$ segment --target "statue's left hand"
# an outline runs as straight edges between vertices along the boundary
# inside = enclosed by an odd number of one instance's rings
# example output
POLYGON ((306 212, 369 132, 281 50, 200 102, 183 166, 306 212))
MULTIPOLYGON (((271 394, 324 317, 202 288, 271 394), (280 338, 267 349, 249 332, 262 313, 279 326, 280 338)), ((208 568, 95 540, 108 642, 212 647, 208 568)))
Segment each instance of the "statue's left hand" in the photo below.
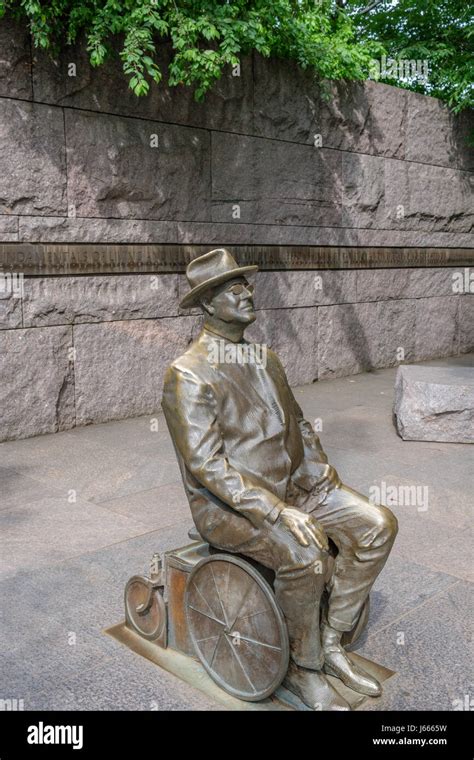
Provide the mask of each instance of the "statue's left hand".
POLYGON ((304 513, 299 510, 288 506, 283 509, 280 513, 280 520, 289 530, 292 534, 302 546, 306 547, 313 544, 325 551, 329 550, 328 539, 321 524, 312 516, 304 513))

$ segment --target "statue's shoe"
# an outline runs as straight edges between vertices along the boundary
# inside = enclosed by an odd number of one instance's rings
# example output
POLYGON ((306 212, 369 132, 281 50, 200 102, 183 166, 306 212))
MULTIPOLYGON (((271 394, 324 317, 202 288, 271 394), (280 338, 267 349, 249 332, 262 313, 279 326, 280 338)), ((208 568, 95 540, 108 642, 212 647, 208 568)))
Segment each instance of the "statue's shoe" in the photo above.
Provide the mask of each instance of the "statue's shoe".
POLYGON ((291 660, 288 671, 282 685, 298 697, 307 706, 314 710, 327 711, 347 711, 351 710, 350 706, 331 685, 323 673, 319 671, 312 671, 298 666, 291 660))
POLYGON ((326 674, 339 678, 345 685, 357 692, 372 697, 377 697, 381 695, 382 691, 381 685, 378 681, 356 665, 349 659, 342 646, 324 652, 325 660, 323 669, 326 674))

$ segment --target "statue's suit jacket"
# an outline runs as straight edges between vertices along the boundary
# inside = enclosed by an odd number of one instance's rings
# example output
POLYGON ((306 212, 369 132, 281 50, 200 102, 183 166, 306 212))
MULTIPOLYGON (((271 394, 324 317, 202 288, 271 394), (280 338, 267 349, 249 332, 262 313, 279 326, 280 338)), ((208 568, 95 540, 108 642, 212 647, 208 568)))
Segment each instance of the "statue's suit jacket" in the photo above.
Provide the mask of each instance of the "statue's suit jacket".
POLYGON ((327 459, 310 424, 304 420, 302 412, 291 391, 283 368, 276 354, 268 349, 265 364, 215 362, 224 339, 204 327, 199 337, 181 357, 174 361, 165 374, 162 405, 167 423, 176 451, 194 522, 201 535, 214 545, 229 545, 229 535, 237 545, 239 534, 246 535, 245 526, 250 521, 257 529, 267 520, 274 523, 282 509, 292 501, 292 492, 311 492, 321 477, 323 465, 327 459))

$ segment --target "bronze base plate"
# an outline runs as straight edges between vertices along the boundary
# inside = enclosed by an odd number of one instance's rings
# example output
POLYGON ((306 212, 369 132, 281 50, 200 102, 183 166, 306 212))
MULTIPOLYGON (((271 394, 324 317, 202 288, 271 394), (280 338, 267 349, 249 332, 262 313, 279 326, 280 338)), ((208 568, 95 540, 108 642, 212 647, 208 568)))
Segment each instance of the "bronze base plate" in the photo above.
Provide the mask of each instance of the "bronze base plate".
MULTIPOLYGON (((119 642, 195 688, 203 692, 207 697, 221 705, 224 710, 263 710, 267 711, 296 710, 311 711, 297 697, 283 687, 279 687, 274 695, 260 702, 246 702, 231 696, 218 687, 208 675, 199 661, 171 648, 164 649, 138 635, 123 622, 103 631, 119 642)), ((353 710, 368 702, 376 704, 377 700, 360 694, 347 687, 338 679, 328 676, 329 680, 333 686, 350 705, 353 710)), ((390 670, 367 659, 353 652, 348 652, 349 657, 359 664, 370 674, 374 676, 382 683, 394 675, 394 671, 390 670)))

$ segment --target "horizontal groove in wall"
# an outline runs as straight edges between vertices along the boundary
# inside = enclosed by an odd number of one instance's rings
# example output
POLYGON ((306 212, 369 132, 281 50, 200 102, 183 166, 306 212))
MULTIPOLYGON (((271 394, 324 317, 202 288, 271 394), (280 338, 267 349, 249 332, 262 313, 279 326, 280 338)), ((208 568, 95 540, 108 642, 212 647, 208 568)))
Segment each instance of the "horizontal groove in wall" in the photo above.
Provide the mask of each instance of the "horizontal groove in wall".
MULTIPOLYGON (((20 273, 30 276, 108 274, 158 273, 184 272, 189 261, 217 246, 213 244, 203 245, 163 244, 124 244, 0 243, 0 271, 20 273)), ((241 264, 257 264, 261 270, 326 269, 361 269, 466 266, 474 266, 474 248, 374 247, 294 246, 252 245, 227 244, 223 241, 222 246, 228 247, 241 264)))

